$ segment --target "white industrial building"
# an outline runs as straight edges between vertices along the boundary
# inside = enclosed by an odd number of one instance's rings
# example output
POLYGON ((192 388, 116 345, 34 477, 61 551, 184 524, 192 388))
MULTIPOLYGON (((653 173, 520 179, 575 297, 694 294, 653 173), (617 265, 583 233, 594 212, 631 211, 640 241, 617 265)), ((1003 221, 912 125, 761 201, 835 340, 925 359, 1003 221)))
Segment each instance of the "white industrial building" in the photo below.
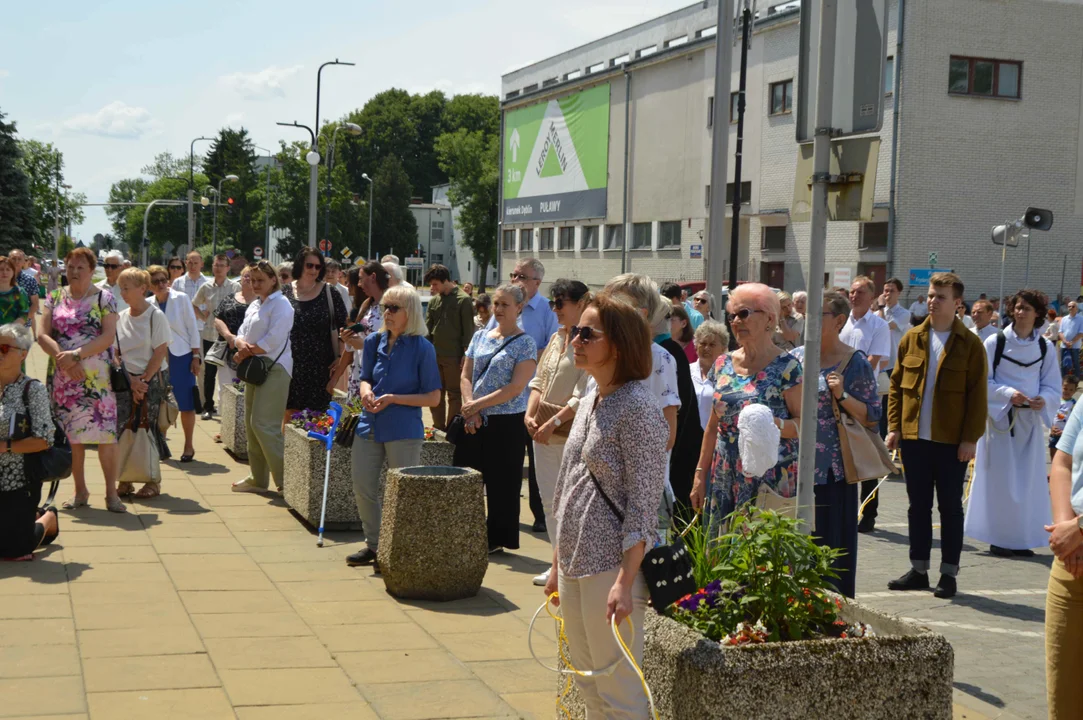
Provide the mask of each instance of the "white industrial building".
MULTIPOLYGON (((1083 0, 903 0, 903 47, 897 50, 898 0, 889 0, 887 94, 871 222, 830 222, 825 264, 830 281, 867 273, 879 280, 895 275, 907 282, 910 270, 928 268, 932 251, 939 266, 962 274, 970 297, 998 291, 1001 251, 989 241, 991 226, 1019 216, 1028 205, 1052 209, 1056 220, 1050 233, 1033 233, 1029 255, 1029 285, 1053 294, 1077 294, 1083 258, 1083 47, 1083 0), (888 231, 893 151, 895 155, 895 230, 891 238, 888 231), (897 144, 892 142, 895 104, 899 111, 897 144)), ((717 3, 707 0, 506 74, 502 79, 504 180, 508 179, 512 137, 508 131, 510 114, 545 103, 550 107, 590 88, 608 85, 608 141, 604 204, 594 217, 546 220, 546 202, 530 216, 505 214, 499 243, 505 269, 519 257, 537 255, 546 265, 546 280, 573 276, 596 287, 624 269, 647 273, 659 280, 702 280, 709 194, 717 3)), ((800 16, 797 3, 759 2, 748 59, 738 276, 793 290, 804 288, 810 223, 792 218, 797 156, 795 118, 800 16)), ((1020 288, 1028 271, 1026 244, 1007 250, 1006 289, 1020 288)), ((732 90, 737 91, 740 46, 733 47, 732 90)), ((729 183, 732 179, 736 116, 731 125, 729 183)))

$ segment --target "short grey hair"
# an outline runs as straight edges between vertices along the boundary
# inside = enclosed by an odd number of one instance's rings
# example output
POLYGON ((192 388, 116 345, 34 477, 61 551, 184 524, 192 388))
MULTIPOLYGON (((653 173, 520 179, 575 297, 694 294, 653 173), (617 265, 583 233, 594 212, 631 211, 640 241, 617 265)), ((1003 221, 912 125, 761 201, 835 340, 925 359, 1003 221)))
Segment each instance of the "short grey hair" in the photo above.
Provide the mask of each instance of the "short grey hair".
POLYGON ((651 329, 653 334, 657 335, 668 331, 668 320, 666 316, 670 314, 671 302, 660 294, 658 284, 646 275, 634 273, 626 273, 612 278, 604 285, 604 291, 616 295, 622 295, 631 300, 632 305, 646 312, 646 320, 651 329))
POLYGON ((729 338, 728 330, 723 322, 715 320, 706 320, 695 330, 694 337, 695 342, 704 342, 710 339, 716 339, 724 349, 728 346, 729 338))
POLYGON ((103 259, 115 259, 120 261, 124 260, 123 254, 118 250, 115 249, 107 251, 103 256, 103 259))
POLYGON ((702 297, 706 299, 708 304, 708 316, 712 319, 716 303, 715 296, 705 289, 696 292, 693 296, 693 300, 696 298, 702 297))
POLYGON ((13 323, 9 323, 0 326, 0 338, 8 338, 14 341, 14 345, 24 352, 28 352, 31 348, 33 344, 33 338, 30 329, 25 324, 13 323))
POLYGON ((292 273, 293 265, 293 261, 285 261, 278 265, 276 269, 277 273, 280 274, 284 272, 292 273))
POLYGON ((516 264, 516 268, 529 268, 532 274, 539 280, 544 279, 545 272, 545 268, 542 262, 536 258, 531 257, 522 259, 516 264))
POLYGON ((823 300, 828 312, 835 316, 840 316, 849 315, 851 311, 851 306, 848 296, 842 292, 832 290, 824 291, 823 300))
POLYGON ((807 301, 807 295, 806 291, 801 290, 794 292, 792 298, 795 303, 803 300, 807 301))
POLYGON ((401 266, 395 262, 387 261, 382 263, 382 265, 396 282, 396 284, 401 284, 404 280, 404 275, 401 266))
POLYGON ((509 283, 498 286, 493 293, 493 297, 498 294, 503 293, 507 294, 513 297, 517 305, 523 304, 525 300, 525 292, 520 286, 509 283))
POLYGON ((387 254, 380 259, 381 264, 392 263, 399 264, 400 259, 397 255, 391 254, 387 254))

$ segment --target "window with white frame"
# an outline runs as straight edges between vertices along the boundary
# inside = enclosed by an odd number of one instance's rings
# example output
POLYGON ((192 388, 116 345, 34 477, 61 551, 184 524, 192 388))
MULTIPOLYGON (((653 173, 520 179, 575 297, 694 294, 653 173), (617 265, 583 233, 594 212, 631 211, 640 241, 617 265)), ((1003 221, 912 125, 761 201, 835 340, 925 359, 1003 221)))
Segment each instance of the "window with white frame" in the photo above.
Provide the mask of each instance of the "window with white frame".
POLYGON ((516 230, 504 230, 503 235, 502 250, 505 251, 511 252, 515 251, 515 238, 516 230))
POLYGON ((444 220, 435 220, 431 222, 431 240, 442 242, 444 238, 444 220))
POLYGON ((624 242, 624 229, 623 225, 608 225, 606 227, 605 250, 622 249, 624 242))
POLYGON ((525 228, 520 230, 520 245, 519 250, 522 252, 533 252, 533 228, 525 228))
POLYGON ((581 230, 581 250, 598 250, 598 226, 594 225, 589 226, 583 226, 581 230))
POLYGON ((432 253, 429 258, 431 264, 443 264, 444 260, 443 258, 443 254, 437 253, 432 253))
POLYGON ((658 249, 676 249, 680 248, 681 242, 681 221, 664 221, 659 223, 659 234, 658 249))
POLYGON ((562 251, 570 251, 574 250, 574 243, 575 227, 563 227, 559 229, 558 249, 562 251))
POLYGON ((652 224, 649 222, 633 223, 633 235, 631 249, 651 249, 652 239, 652 224))
POLYGON ((544 252, 552 252, 554 243, 553 239, 554 233, 554 228, 541 228, 539 236, 539 251, 544 252))

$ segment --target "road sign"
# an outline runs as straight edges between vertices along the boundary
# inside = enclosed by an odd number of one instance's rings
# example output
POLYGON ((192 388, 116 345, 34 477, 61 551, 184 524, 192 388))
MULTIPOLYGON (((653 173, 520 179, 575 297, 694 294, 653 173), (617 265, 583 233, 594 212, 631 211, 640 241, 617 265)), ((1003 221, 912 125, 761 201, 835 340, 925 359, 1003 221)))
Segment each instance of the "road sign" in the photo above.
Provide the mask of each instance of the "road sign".
POLYGON ((929 253, 929 263, 930 267, 935 267, 937 263, 938 259, 937 252, 934 251, 929 253))
MULTIPOLYGON (((847 0, 837 3, 837 21, 833 33, 828 28, 826 34, 834 37, 834 81, 832 95, 831 128, 835 130, 834 137, 879 132, 883 123, 888 20, 887 0, 847 0)), ((811 142, 815 134, 818 56, 819 21, 822 0, 801 0, 800 43, 798 84, 796 90, 796 133, 798 143, 811 142)), ((772 106, 785 110, 786 86, 782 83, 771 85, 771 91, 782 94, 777 103, 771 98, 772 106)))
POLYGON ((909 271, 909 286, 928 286, 932 275, 936 273, 945 272, 951 272, 947 269, 929 268, 911 268, 909 271))
POLYGON ((832 284, 836 287, 849 288, 852 281, 852 273, 850 267, 837 267, 833 269, 832 280, 832 284))
POLYGON ((329 252, 332 247, 332 242, 326 239, 322 239, 319 243, 319 249, 325 253, 329 252))
POLYGON ((410 268, 422 268, 424 265, 424 259, 420 257, 406 257, 405 260, 405 267, 410 268))
POLYGON ((363 267, 366 263, 366 262, 364 258, 358 257, 355 262, 358 267, 363 267))
POLYGON ((343 247, 341 251, 341 255, 342 255, 344 259, 348 261, 351 257, 353 253, 348 247, 343 247))
POLYGON ((702 244, 695 244, 690 246, 690 259, 701 259, 703 256, 703 248, 702 244))
POLYGON ((171 242, 167 241, 162 245, 162 250, 163 254, 167 255, 171 254, 175 247, 171 242))
POLYGON ((253 248, 253 255, 257 258, 261 258, 263 255, 263 249, 260 245, 253 248))

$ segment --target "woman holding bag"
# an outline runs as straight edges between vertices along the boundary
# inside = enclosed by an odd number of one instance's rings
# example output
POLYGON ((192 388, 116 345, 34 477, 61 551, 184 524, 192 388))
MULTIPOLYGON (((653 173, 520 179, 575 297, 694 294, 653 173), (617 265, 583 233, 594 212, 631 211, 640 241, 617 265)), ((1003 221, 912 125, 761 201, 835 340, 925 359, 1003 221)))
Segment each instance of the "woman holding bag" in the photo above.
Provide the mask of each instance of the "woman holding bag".
MULTIPOLYGON (((235 348, 235 340, 248 308, 256 297, 251 285, 251 267, 247 266, 241 271, 238 281, 240 288, 238 292, 224 298, 219 304, 215 312, 214 324, 222 340, 228 347, 227 357, 232 355, 235 348)), ((232 383, 236 376, 234 369, 228 364, 219 367, 217 376, 220 389, 232 383)))
MULTIPOLYGON (((134 411, 147 418, 146 429, 157 450, 159 462, 170 457, 170 452, 157 422, 162 402, 168 398, 170 387, 161 371, 169 351, 171 332, 168 320, 161 310, 147 301, 147 294, 151 288, 151 275, 140 268, 129 268, 121 272, 118 282, 120 293, 128 308, 119 313, 116 332, 117 359, 129 378, 130 391, 118 393, 118 429, 121 433, 120 482, 117 492, 122 496, 132 494, 133 482, 123 480, 137 468, 126 466, 132 461, 130 440, 125 437, 125 429, 129 431, 134 411)), ((149 499, 160 495, 160 484, 152 474, 134 497, 149 499)), ((143 422, 137 422, 135 433, 143 422)))
MULTIPOLYGON (((877 425, 882 411, 875 373, 864 355, 841 342, 839 335, 850 314, 850 302, 845 294, 829 291, 823 295, 823 322, 821 328, 821 377, 819 381, 815 478, 815 540, 818 544, 842 550, 844 554, 834 560, 833 568, 840 576, 833 583, 841 594, 853 598, 855 593, 858 543, 858 483, 850 484, 846 480, 842 445, 835 414, 835 405, 862 425, 877 425)), ((804 346, 792 351, 800 361, 804 361, 804 346)))
POLYGON ((246 361, 259 362, 268 369, 262 383, 256 384, 248 381, 245 392, 245 420, 250 472, 249 477, 232 485, 233 492, 260 492, 268 490, 272 476, 279 491, 283 487, 284 439, 282 422, 294 366, 290 337, 294 322, 294 309, 289 300, 283 296, 274 267, 268 261, 260 261, 251 267, 249 278, 256 298, 249 306, 234 342, 237 352, 235 358, 240 376, 246 361))
MULTIPOLYGON (((179 462, 191 462, 194 458, 193 439, 196 415, 195 411, 199 398, 196 380, 201 362, 202 344, 191 300, 185 293, 170 288, 166 269, 160 266, 153 265, 148 268, 154 300, 168 321, 171 333, 168 361, 169 382, 179 411, 184 437, 184 448, 179 462)), ((150 416, 152 425, 157 423, 157 416, 150 416)))
POLYGON ((284 422, 297 412, 304 410, 326 411, 332 398, 333 381, 337 382, 341 347, 339 332, 346 325, 347 311, 341 295, 324 281, 326 270, 323 256, 316 249, 305 247, 296 255, 292 268, 293 278, 291 300, 296 315, 291 334, 291 350, 296 353, 297 362, 291 380, 285 413, 284 422))

